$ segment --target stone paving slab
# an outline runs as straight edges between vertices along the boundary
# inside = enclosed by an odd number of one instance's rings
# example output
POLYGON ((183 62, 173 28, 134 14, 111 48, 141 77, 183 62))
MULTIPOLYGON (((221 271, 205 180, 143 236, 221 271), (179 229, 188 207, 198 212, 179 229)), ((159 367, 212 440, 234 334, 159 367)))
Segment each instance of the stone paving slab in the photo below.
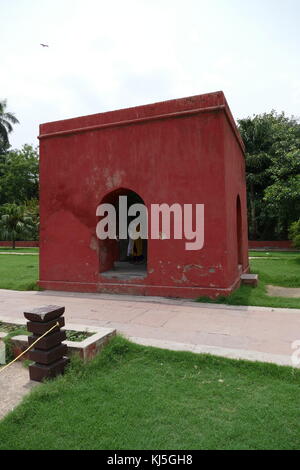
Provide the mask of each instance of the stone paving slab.
MULTIPOLYGON (((205 346, 172 342, 154 339, 150 341, 144 338, 134 337, 130 337, 132 341, 145 346, 151 346, 163 349, 166 349, 178 351, 186 351, 196 353, 207 354, 234 359, 240 359, 258 362, 256 361, 262 362, 273 363, 284 366, 295 366, 292 362, 290 356, 282 355, 278 355, 240 349, 226 348, 210 346, 205 346)), ((296 367, 300 368, 299 363, 296 367)))
POLYGON ((43 291, 29 291, 25 292, 6 290, 0 290, 0 320, 15 322, 20 321, 24 322, 23 311, 28 308, 32 308, 54 303, 65 307, 66 327, 69 323, 82 324, 115 329, 129 338, 141 338, 151 345, 153 341, 165 341, 178 344, 188 344, 191 348, 198 347, 223 348, 227 350, 235 350, 246 359, 252 355, 258 360, 263 360, 267 355, 271 355, 275 362, 282 364, 280 357, 284 356, 286 361, 290 359, 293 352, 292 346, 293 342, 300 339, 300 309, 236 306, 232 306, 217 304, 202 304, 183 299, 173 299, 154 297, 144 297, 124 295, 100 294, 86 294, 65 292, 43 291))
POLYGON ((32 388, 38 384, 35 382, 29 380, 29 373, 28 369, 23 366, 21 362, 16 362, 10 366, 2 372, 0 371, 0 420, 8 413, 14 409, 22 400, 25 395, 29 393, 32 388))
POLYGON ((270 296, 282 297, 289 298, 299 298, 300 300, 300 288, 291 288, 276 286, 271 285, 267 285, 267 294, 270 296))

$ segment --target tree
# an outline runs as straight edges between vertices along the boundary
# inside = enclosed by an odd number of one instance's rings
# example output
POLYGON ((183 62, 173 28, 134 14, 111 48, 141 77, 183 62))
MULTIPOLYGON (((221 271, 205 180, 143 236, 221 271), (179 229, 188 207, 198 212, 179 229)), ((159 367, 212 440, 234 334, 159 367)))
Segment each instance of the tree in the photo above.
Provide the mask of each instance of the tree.
POLYGON ((37 150, 29 145, 24 145, 21 150, 13 150, 6 153, 4 161, 0 162, 0 204, 13 203, 20 205, 24 204, 26 201, 38 198, 39 182, 39 162, 37 150))
POLYGON ((17 124, 19 123, 18 119, 15 117, 14 113, 8 112, 6 110, 7 105, 7 101, 6 100, 2 100, 1 102, 0 100, 0 154, 1 154, 6 151, 9 147, 9 133, 11 133, 13 129, 12 125, 17 124))
POLYGON ((239 129, 245 145, 246 151, 246 174, 248 202, 249 211, 248 215, 250 238, 257 239, 260 227, 258 221, 261 210, 261 201, 265 187, 269 184, 269 176, 267 171, 270 166, 271 162, 269 153, 272 145, 272 132, 270 119, 267 119, 265 115, 260 116, 258 115, 253 118, 248 118, 239 120, 239 129))
POLYGON ((12 248, 15 249, 15 243, 17 239, 29 236, 32 232, 34 228, 34 223, 31 217, 26 214, 23 206, 18 206, 15 204, 6 204, 2 209, 3 214, 0 219, 0 235, 2 239, 6 240, 10 240, 12 243, 12 248))
POLYGON ((31 218, 33 222, 33 229, 31 233, 31 239, 34 240, 38 240, 39 238, 39 200, 37 199, 32 199, 28 201, 26 201, 24 208, 24 212, 27 216, 31 218))
POLYGON ((254 116, 255 117, 239 120, 239 128, 246 147, 246 167, 248 198, 249 220, 249 235, 251 239, 263 239, 286 238, 288 234, 288 228, 291 222, 296 220, 299 209, 299 203, 300 193, 299 189, 300 159, 300 125, 296 119, 286 117, 284 113, 278 114, 273 110, 272 112, 254 116))
POLYGON ((283 238, 288 238, 289 234, 289 228, 292 222, 296 221, 298 219, 300 212, 300 150, 286 153, 286 154, 280 155, 278 159, 272 157, 272 165, 270 172, 272 184, 265 189, 263 201, 269 209, 269 211, 276 215, 277 224, 275 228, 277 232, 277 234, 283 238))
POLYGON ((271 159, 271 165, 269 171, 272 184, 265 189, 264 198, 264 202, 271 211, 276 214, 277 224, 276 229, 278 235, 284 238, 288 238, 289 232, 289 228, 292 222, 298 219, 300 211, 300 126, 295 119, 288 119, 282 114, 278 120, 274 123, 273 127, 276 138, 272 146, 271 159))

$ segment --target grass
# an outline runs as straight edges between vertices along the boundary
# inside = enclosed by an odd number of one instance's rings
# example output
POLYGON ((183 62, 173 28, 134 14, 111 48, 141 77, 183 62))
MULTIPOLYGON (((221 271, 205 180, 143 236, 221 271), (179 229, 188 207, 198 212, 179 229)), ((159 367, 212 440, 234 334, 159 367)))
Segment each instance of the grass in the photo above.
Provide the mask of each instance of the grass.
POLYGON ((39 253, 39 248, 37 247, 27 247, 21 248, 23 247, 17 247, 14 249, 11 247, 1 247, 0 245, 0 252, 4 252, 21 253, 39 253))
POLYGON ((212 356, 162 350, 133 344, 118 336, 92 362, 84 367, 79 359, 73 360, 70 367, 65 375, 35 388, 22 404, 0 422, 0 449, 162 449, 300 449, 300 419, 299 398, 300 370, 274 365, 231 360, 212 356))
POLYGON ((67 330, 66 333, 66 339, 69 341, 79 342, 83 341, 88 338, 92 336, 95 333, 88 332, 84 331, 86 332, 79 331, 67 330))
POLYGON ((35 255, 32 256, 28 255, 20 256, 22 255, 0 255, 0 289, 27 290, 39 290, 37 285, 38 273, 39 257, 35 255))
POLYGON ((269 259, 270 258, 289 258, 295 256, 300 256, 300 251, 263 251, 259 250, 259 251, 252 250, 250 251, 249 252, 249 257, 253 257, 257 258, 261 257, 269 259))
POLYGON ((23 334, 22 335, 27 333, 27 329, 26 329, 25 325, 19 325, 11 323, 8 323, 0 321, 0 331, 3 332, 4 332, 12 336, 19 334, 23 334))
POLYGON ((284 253, 277 256, 273 253, 267 257, 269 259, 260 259, 259 257, 251 260, 251 270, 254 272, 258 272, 263 281, 267 284, 272 284, 284 287, 296 287, 300 288, 300 252, 296 253, 284 253))
POLYGON ((258 258, 250 260, 251 272, 259 275, 259 282, 258 287, 254 288, 249 286, 242 286, 234 292, 229 297, 222 297, 213 301, 205 297, 202 297, 196 300, 202 302, 212 302, 231 305, 245 305, 288 308, 300 308, 300 298, 295 298, 271 297, 267 295, 267 290, 266 286, 269 284, 284 287, 300 287, 300 252, 257 252, 251 251, 248 256, 258 258))

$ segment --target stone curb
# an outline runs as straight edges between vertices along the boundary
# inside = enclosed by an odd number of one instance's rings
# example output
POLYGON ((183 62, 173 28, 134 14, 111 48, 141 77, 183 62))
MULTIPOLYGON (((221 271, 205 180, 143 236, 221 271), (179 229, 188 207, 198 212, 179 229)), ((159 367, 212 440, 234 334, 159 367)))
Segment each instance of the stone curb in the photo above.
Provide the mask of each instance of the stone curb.
POLYGON ((129 336, 125 336, 131 341, 144 346, 148 346, 177 351, 186 351, 199 354, 208 354, 232 359, 245 360, 257 362, 271 363, 282 366, 287 366, 296 368, 300 368, 300 364, 295 366, 292 362, 292 356, 267 353, 260 352, 251 350, 235 349, 226 348, 214 346, 201 345, 180 343, 168 341, 154 339, 129 336))
MULTIPOLYGON (((111 339, 112 337, 116 335, 116 329, 108 328, 78 324, 68 324, 61 330, 70 330, 78 332, 94 333, 91 336, 82 341, 64 341, 62 342, 68 346, 68 353, 72 354, 76 353, 85 361, 89 360, 95 357, 101 350, 111 339)), ((18 335, 11 338, 14 357, 16 357, 24 351, 28 346, 28 335, 18 335)), ((17 320, 13 319, 13 324, 25 326, 24 324, 24 320, 17 320)), ((0 333, 0 337, 5 337, 8 333, 0 333)), ((8 321, 4 319, 5 323, 9 323, 8 321)), ((2 319, 0 315, 0 319, 2 322, 2 319)), ((23 358, 26 359, 27 355, 23 358)))
MULTIPOLYGON (((66 344, 68 348, 68 354, 78 354, 85 362, 95 357, 101 350, 110 340, 114 336, 117 334, 115 329, 101 328, 97 329, 102 331, 97 332, 91 336, 82 341, 78 342, 65 340, 62 344, 66 344)), ((28 336, 24 335, 18 335, 11 338, 14 356, 16 357, 28 347, 28 336)), ((76 331, 86 331, 86 329, 84 330, 79 329, 76 331)), ((66 327, 68 330, 73 328, 66 327)), ((91 328, 91 330, 95 330, 95 328, 91 328)), ((25 354, 24 359, 27 358, 25 354)))

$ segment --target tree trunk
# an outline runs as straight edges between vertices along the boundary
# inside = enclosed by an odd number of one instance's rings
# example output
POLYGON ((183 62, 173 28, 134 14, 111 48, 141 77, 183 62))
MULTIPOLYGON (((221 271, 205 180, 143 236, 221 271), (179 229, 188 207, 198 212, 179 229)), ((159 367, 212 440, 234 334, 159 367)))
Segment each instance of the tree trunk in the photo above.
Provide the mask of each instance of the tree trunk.
POLYGON ((14 239, 12 241, 12 248, 15 249, 15 247, 16 243, 14 239))

